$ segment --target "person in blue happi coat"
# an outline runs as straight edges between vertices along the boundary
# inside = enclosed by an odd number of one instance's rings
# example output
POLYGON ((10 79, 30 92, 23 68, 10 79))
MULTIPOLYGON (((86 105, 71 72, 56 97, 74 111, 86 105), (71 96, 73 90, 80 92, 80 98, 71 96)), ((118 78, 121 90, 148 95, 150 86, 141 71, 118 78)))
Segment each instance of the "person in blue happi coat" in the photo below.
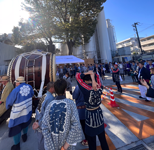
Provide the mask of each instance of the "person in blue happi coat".
POLYGON ((71 100, 66 98, 65 96, 65 92, 67 87, 67 82, 63 79, 59 79, 54 83, 54 87, 55 91, 58 96, 54 100, 50 102, 45 111, 42 121, 42 131, 44 138, 44 144, 45 150, 73 150, 77 149, 75 147, 77 143, 82 141, 82 131, 77 110, 75 103, 71 100))
POLYGON ((20 143, 21 131, 23 131, 22 139, 24 143, 25 142, 27 141, 27 135, 28 127, 31 122, 32 108, 32 98, 34 94, 34 92, 32 86, 25 83, 24 77, 21 76, 17 78, 16 83, 16 87, 10 94, 7 98, 6 103, 6 107, 8 110, 11 106, 12 108, 10 116, 10 119, 8 127, 9 127, 9 137, 13 137, 14 141, 14 145, 11 148, 11 150, 20 150, 20 143))
POLYGON ((83 74, 79 73, 76 74, 76 78, 79 88, 81 91, 84 97, 84 103, 86 107, 85 114, 85 132, 87 140, 88 140, 89 150, 96 150, 96 135, 98 136, 101 146, 102 150, 109 150, 106 139, 105 135, 104 124, 103 113, 101 107, 100 108, 101 102, 101 94, 102 96, 103 87, 102 85, 98 74, 93 72, 94 71, 89 71, 83 74))
POLYGON ((38 106, 37 108, 35 112, 36 112, 35 120, 36 120, 33 124, 33 130, 35 130, 37 135, 38 141, 38 150, 45 150, 44 145, 44 138, 42 132, 42 119, 46 109, 49 103, 55 99, 56 98, 52 95, 55 91, 54 88, 54 84, 53 82, 49 82, 47 85, 47 93, 43 95, 41 99, 40 98, 38 106))
POLYGON ((88 146, 88 143, 85 132, 85 111, 86 107, 84 103, 85 99, 84 101, 84 97, 78 85, 77 85, 72 95, 73 97, 73 99, 75 99, 76 104, 80 120, 80 121, 83 131, 85 138, 86 139, 81 142, 83 144, 81 145, 88 146))

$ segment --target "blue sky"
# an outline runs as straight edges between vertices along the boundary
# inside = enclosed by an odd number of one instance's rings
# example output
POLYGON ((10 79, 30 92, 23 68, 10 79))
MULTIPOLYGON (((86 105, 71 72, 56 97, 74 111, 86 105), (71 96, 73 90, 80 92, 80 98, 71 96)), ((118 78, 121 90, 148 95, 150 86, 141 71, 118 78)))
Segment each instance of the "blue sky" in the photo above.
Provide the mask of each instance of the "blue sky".
POLYGON ((130 37, 134 37, 135 32, 134 31, 132 25, 135 22, 140 22, 140 24, 138 27, 138 31, 142 31, 143 32, 139 32, 139 36, 142 37, 151 36, 149 35, 154 35, 154 0, 107 0, 105 4, 104 3, 104 7, 106 19, 111 19, 116 31, 117 42, 124 40, 130 37), (151 26, 153 27, 149 28, 147 27, 151 26))
MULTIPOLYGON (((124 40, 130 37, 134 37, 135 33, 133 29, 132 25, 134 22, 138 22, 142 23, 138 27, 138 31, 143 31, 139 33, 140 37, 144 37, 152 35, 154 35, 154 0, 107 0, 107 1, 104 5, 106 19, 111 19, 116 31, 117 42, 124 40), (147 28, 151 26, 153 27, 149 28, 147 28), (144 31, 141 30, 147 29, 144 31)), ((17 26, 19 21, 22 16, 26 19, 27 19, 29 15, 21 10, 21 3, 25 0, 0 0, 0 34, 3 33, 11 33, 13 28, 13 26, 17 26)))

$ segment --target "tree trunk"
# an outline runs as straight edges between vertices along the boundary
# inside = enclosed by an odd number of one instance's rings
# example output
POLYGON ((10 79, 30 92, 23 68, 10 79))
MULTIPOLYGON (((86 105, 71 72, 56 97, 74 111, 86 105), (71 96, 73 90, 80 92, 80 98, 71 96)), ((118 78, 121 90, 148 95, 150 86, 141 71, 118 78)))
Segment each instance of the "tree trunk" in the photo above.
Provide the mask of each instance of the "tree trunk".
POLYGON ((72 55, 73 53, 73 44, 72 40, 68 41, 67 40, 67 44, 69 51, 69 55, 72 55))
POLYGON ((55 54, 55 44, 54 46, 52 41, 50 41, 48 47, 48 51, 54 54, 55 54))

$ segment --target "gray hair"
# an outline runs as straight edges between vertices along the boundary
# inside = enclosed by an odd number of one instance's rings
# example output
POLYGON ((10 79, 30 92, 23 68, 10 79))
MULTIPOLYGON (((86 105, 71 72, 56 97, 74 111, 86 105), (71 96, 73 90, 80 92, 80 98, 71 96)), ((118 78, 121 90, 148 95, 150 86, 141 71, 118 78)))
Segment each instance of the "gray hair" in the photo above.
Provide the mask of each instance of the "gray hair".
POLYGON ((49 82, 47 85, 47 92, 50 88, 54 87, 54 82, 49 82))

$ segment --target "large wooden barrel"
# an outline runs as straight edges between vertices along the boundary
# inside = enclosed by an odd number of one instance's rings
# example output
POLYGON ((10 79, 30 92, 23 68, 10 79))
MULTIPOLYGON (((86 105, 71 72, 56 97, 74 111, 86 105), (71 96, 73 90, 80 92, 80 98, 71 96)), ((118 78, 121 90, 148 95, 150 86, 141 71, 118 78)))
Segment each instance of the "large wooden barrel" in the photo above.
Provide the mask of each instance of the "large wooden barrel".
POLYGON ((57 80, 56 79, 56 75, 55 60, 55 55, 49 52, 46 52, 38 50, 34 50, 34 51, 26 53, 23 53, 19 55, 12 59, 10 63, 8 68, 7 75, 10 76, 10 81, 12 81, 12 83, 20 76, 24 76, 25 78, 26 83, 31 85, 37 92, 38 90, 38 97, 41 97, 42 95, 43 89, 47 84, 48 82, 57 80))

